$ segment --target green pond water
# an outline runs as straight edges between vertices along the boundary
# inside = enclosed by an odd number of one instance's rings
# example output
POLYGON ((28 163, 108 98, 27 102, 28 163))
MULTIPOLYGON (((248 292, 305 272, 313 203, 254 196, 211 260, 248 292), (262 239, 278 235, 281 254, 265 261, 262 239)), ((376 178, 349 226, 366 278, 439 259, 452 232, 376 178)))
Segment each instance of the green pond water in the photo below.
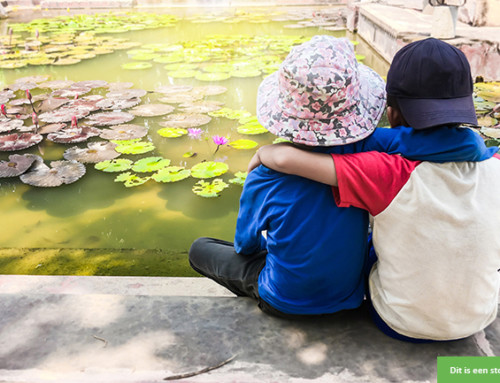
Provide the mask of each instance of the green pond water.
MULTIPOLYGON (((216 198, 202 198, 191 191, 198 179, 190 178, 174 183, 158 183, 151 180, 140 186, 127 188, 121 183, 113 181, 117 173, 107 173, 94 169, 93 164, 86 164, 86 175, 75 183, 53 188, 34 187, 24 184, 17 178, 0 178, 0 210, 2 215, 0 233, 0 273, 37 274, 121 275, 158 275, 181 276, 197 275, 188 267, 187 252, 193 240, 201 236, 211 236, 227 240, 233 239, 241 186, 232 184, 216 198)), ((225 93, 204 98, 223 102, 225 107, 255 113, 257 88, 263 77, 233 78, 216 82, 204 82, 191 78, 170 78, 163 64, 153 63, 153 68, 142 70, 125 70, 120 65, 131 61, 125 49, 66 66, 29 66, 17 69, 1 69, 0 83, 4 87, 25 76, 48 75, 50 80, 104 80, 108 82, 132 82, 134 88, 150 91, 165 85, 189 85, 193 86, 222 85, 228 89, 225 93)), ((227 182, 239 171, 245 171, 248 162, 255 150, 238 150, 224 145, 214 154, 216 147, 209 137, 213 135, 230 136, 230 140, 242 138, 256 141, 259 145, 271 143, 275 137, 270 134, 245 136, 235 132, 239 122, 225 118, 213 118, 209 124, 202 127, 209 138, 198 140, 185 136, 177 138, 162 138, 157 132, 163 117, 137 117, 129 123, 147 126, 149 130, 148 136, 143 139, 156 145, 154 152, 138 155, 124 155, 120 157, 134 160, 153 155, 171 159, 171 165, 190 167, 203 161, 223 161, 229 165, 229 172, 219 177, 227 182), (188 159, 182 155, 188 151, 198 154, 188 159)), ((172 27, 109 34, 114 38, 124 38, 141 44, 172 44, 184 41, 196 41, 211 35, 281 36, 290 35, 311 37, 316 34, 346 35, 345 31, 328 31, 320 27, 306 27, 299 29, 284 28, 290 21, 222 23, 218 22, 194 23, 183 18, 188 17, 187 11, 177 11, 180 20, 172 27)), ((58 144, 45 140, 40 144, 19 153, 43 154, 45 162, 63 159, 63 152, 71 146, 85 147, 88 142, 77 144, 58 144)), ((388 65, 361 40, 356 47, 356 52, 365 56, 365 63, 384 75, 388 65)), ((142 103, 157 103, 158 93, 149 93, 142 98, 142 103)), ((2 21, 1 29, 5 35, 11 21, 2 21)), ((0 160, 6 160, 12 152, 0 152, 0 160)), ((104 95, 108 90, 96 89, 91 93, 104 95)), ((356 40, 356 36, 349 34, 350 40, 356 40)), ((31 94, 36 95, 39 91, 33 89, 31 94)), ((282 6, 279 11, 287 13, 282 6)))

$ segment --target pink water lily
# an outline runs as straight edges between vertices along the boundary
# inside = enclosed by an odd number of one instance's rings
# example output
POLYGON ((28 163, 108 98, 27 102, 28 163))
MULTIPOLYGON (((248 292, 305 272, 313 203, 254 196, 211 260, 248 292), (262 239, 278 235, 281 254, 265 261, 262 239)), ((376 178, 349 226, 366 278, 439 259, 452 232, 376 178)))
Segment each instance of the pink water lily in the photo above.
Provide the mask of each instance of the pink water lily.
POLYGON ((5 104, 2 104, 1 107, 1 112, 6 118, 7 116, 6 108, 5 104))
POLYGON ((25 92, 26 94, 26 98, 30 101, 32 100, 32 96, 29 90, 27 88, 25 92))
POLYGON ((78 121, 76 116, 74 114, 71 118, 71 128, 77 128, 78 126, 78 121))
POLYGON ((198 128, 188 128, 188 135, 190 138, 197 139, 199 138, 203 131, 202 129, 198 128))
POLYGON ((218 151, 220 146, 223 145, 227 144, 229 141, 226 137, 217 135, 215 135, 211 137, 213 141, 217 146, 217 147, 214 153, 214 154, 218 151))

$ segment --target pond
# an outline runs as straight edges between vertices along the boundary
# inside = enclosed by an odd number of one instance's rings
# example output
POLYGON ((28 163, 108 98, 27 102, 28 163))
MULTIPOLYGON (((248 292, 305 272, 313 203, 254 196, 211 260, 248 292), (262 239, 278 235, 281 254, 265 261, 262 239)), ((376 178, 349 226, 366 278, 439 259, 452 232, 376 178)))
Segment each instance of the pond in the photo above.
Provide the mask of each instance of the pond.
MULTIPOLYGON (((29 89, 41 126, 53 121, 71 125, 72 114, 56 117, 53 104, 41 106, 48 94, 67 99, 64 108, 84 100, 103 106, 77 117, 78 132, 65 135, 43 132, 43 140, 26 149, 0 152, 0 161, 8 161, 10 155, 30 153, 41 157, 46 165, 96 150, 89 149, 93 143, 121 142, 101 132, 111 130, 110 125, 136 125, 147 131, 137 139, 140 145, 124 145, 118 158, 99 166, 97 160, 83 161, 86 173, 74 182, 55 187, 31 186, 18 177, 0 178, 0 209, 2 213, 0 236, 0 274, 144 275, 193 276, 187 261, 187 252, 193 240, 201 236, 211 236, 228 240, 233 239, 243 172, 257 145, 269 144, 276 138, 269 133, 262 133, 254 122, 257 88, 264 75, 275 70, 290 48, 317 34, 345 36, 355 42, 356 36, 338 28, 343 25, 342 7, 277 9, 223 9, 196 15, 188 10, 99 13, 61 16, 56 22, 45 13, 32 15, 36 22, 15 24, 15 20, 3 20, 1 26, 4 58, 0 84, 15 90, 5 102, 10 120, 20 113, 26 127, 32 126, 32 109, 24 90, 29 89), (85 125, 100 132, 79 143, 72 140, 85 125), (206 116, 189 126, 178 121, 185 112, 206 116), (159 162, 175 168, 158 175, 159 162), (191 170, 192 175, 177 182, 166 182, 182 176, 184 170, 191 170), (225 137, 229 143, 217 145, 214 136, 225 137), (112 122, 90 117, 104 113, 112 122), (194 193, 196 189, 206 193, 204 197, 194 193), (212 182, 221 179, 220 189, 212 182), (216 172, 219 166, 223 167, 223 175, 216 172), (133 63, 143 69, 130 69, 133 63), (196 174, 195 168, 207 166, 196 174), (142 163, 138 160, 155 156, 142 163), (210 191, 218 196, 210 199, 210 191)), ((360 40, 355 50, 366 63, 384 76, 388 64, 360 40)), ((47 172, 35 182, 51 183, 47 172)), ((124 134, 127 129, 122 126, 117 134, 124 134)))

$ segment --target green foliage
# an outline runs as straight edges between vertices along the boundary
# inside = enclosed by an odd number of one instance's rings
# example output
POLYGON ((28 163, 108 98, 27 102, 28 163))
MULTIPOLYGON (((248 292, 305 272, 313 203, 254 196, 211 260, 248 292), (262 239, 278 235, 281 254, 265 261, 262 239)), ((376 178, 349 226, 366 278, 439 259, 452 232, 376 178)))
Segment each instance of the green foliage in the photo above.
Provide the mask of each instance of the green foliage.
POLYGON ((205 179, 219 176, 227 172, 229 168, 228 165, 222 162, 207 161, 194 165, 191 169, 191 173, 192 177, 205 179))
POLYGON ((122 171, 130 169, 132 166, 133 161, 126 159, 114 159, 112 160, 108 160, 99 162, 94 165, 95 169, 100 170, 106 172, 122 172, 122 171))
POLYGON ((247 176, 248 176, 248 172, 242 172, 240 171, 235 173, 235 178, 230 179, 229 181, 230 183, 238 185, 243 186, 247 176))
POLYGON ((139 173, 146 172, 154 172, 166 167, 170 165, 170 159, 166 159, 162 157, 146 157, 135 162, 132 167, 132 170, 139 173))
POLYGON ((211 182, 200 180, 193 186, 192 191, 197 195, 207 198, 211 198, 218 197, 223 190, 230 186, 221 179, 215 179, 211 182))
POLYGON ((167 183, 180 181, 189 177, 192 172, 188 169, 183 168, 185 167, 174 166, 170 166, 160 170, 151 177, 153 179, 157 182, 167 183))

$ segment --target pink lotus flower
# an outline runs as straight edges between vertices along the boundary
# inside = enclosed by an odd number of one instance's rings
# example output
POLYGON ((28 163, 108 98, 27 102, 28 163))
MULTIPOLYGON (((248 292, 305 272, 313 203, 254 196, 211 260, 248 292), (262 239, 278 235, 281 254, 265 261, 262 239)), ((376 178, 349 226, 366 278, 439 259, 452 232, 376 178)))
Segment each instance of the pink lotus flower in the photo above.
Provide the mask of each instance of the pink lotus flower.
POLYGON ((215 149, 214 155, 218 151, 220 146, 223 145, 227 144, 229 141, 226 137, 217 135, 215 135, 211 137, 213 141, 217 146, 216 151, 215 149))
POLYGON ((29 90, 27 88, 25 92, 26 94, 26 98, 30 101, 32 100, 32 96, 29 90))
POLYGON ((188 128, 188 136, 193 139, 199 139, 200 135, 202 134, 203 130, 199 128, 188 128))
POLYGON ((1 113, 6 117, 7 117, 6 108, 5 104, 2 104, 1 107, 1 113))

